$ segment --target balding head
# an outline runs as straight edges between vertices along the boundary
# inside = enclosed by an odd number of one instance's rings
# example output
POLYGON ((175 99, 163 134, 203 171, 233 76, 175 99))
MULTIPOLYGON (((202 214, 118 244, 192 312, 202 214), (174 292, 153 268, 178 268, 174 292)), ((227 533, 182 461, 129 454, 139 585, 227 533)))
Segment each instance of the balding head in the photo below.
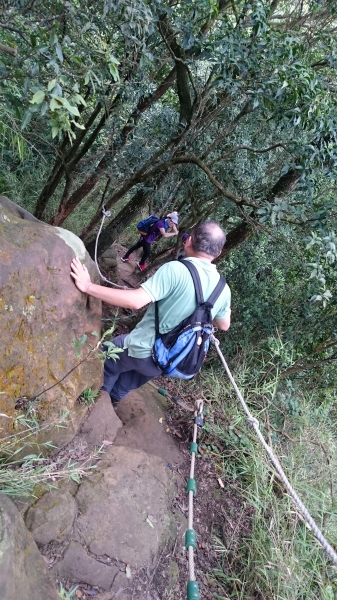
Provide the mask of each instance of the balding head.
POLYGON ((191 235, 191 239, 193 250, 197 253, 205 254, 209 256, 213 259, 219 256, 226 241, 226 234, 216 221, 205 221, 196 226, 191 235))

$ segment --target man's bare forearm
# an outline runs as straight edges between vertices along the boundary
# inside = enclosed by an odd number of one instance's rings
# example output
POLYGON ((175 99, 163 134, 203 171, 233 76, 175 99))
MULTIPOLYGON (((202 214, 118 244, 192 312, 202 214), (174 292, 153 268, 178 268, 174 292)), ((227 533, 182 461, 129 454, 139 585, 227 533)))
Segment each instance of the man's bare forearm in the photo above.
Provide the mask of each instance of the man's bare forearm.
POLYGON ((147 292, 141 287, 134 290, 129 290, 113 289, 92 283, 90 277, 87 267, 83 264, 81 262, 77 256, 71 261, 71 270, 70 275, 74 280, 77 287, 81 292, 92 296, 110 304, 124 308, 138 309, 150 303, 151 299, 147 292))
POLYGON ((113 289, 91 283, 87 287, 86 293, 107 303, 124 308, 128 308, 136 310, 151 302, 151 299, 143 288, 139 288, 135 290, 125 290, 113 289))

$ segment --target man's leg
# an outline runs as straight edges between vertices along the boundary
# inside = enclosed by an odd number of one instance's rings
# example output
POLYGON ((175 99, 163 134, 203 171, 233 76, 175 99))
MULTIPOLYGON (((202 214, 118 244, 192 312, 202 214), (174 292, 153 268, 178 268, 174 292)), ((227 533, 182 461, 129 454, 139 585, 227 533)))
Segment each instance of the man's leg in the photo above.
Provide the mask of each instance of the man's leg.
POLYGON ((110 396, 114 399, 118 401, 122 400, 129 392, 140 387, 149 381, 161 375, 161 372, 154 364, 151 357, 137 360, 142 360, 142 367, 145 373, 141 373, 135 370, 131 370, 121 373, 111 391, 110 396))
MULTIPOLYGON (((118 358, 115 360, 109 358, 105 360, 104 365, 104 379, 103 384, 101 389, 107 391, 109 395, 116 382, 121 372, 123 372, 124 365, 123 356, 126 353, 123 351, 122 353, 118 354, 118 358)), ((124 341, 126 334, 117 336, 110 340, 116 347, 123 349, 124 341)), ((105 349, 103 344, 103 350, 105 349)))
POLYGON ((144 265, 146 261, 149 257, 151 252, 151 244, 144 240, 142 240, 143 253, 139 263, 140 265, 144 265))
POLYGON ((129 257, 129 255, 139 248, 143 246, 143 240, 141 239, 139 239, 134 245, 130 247, 122 258, 125 259, 129 257))
MULTIPOLYGON (((151 357, 142 359, 130 357, 126 348, 122 353, 118 354, 119 358, 115 361, 112 359, 106 359, 104 366, 104 381, 101 389, 107 391, 114 399, 118 401, 125 397, 129 391, 136 389, 152 379, 161 375, 161 370, 156 367, 151 357)), ((123 334, 111 340, 118 348, 123 348, 125 338, 127 334, 123 334)))

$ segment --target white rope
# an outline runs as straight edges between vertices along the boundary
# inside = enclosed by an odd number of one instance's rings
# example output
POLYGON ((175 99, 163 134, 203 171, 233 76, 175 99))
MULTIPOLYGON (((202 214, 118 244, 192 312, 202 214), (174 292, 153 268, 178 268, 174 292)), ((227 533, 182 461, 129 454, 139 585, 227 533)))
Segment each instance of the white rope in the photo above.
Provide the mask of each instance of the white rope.
POLYGON ((311 516, 307 509, 292 487, 285 474, 277 458, 273 453, 272 450, 266 442, 259 428, 259 422, 250 412, 239 390, 229 369, 225 359, 219 347, 220 341, 213 336, 212 339, 222 363, 233 386, 245 412, 248 418, 247 421, 248 425, 253 428, 257 435, 287 490, 309 525, 315 536, 336 566, 337 566, 337 555, 335 551, 326 539, 311 516))
MULTIPOLYGON (((194 563, 194 550, 191 544, 188 548, 189 577, 189 581, 196 581, 194 563)), ((191 489, 188 496, 188 529, 193 531, 193 503, 194 493, 191 489)), ((203 400, 196 400, 195 404, 196 408, 194 415, 195 417, 202 416, 203 410, 203 400)), ((190 479, 194 479, 195 461, 195 452, 191 452, 190 479)), ((197 439, 198 424, 194 423, 193 434, 193 443, 196 443, 197 439)))
MULTIPOLYGON (((195 575, 194 564, 194 550, 192 546, 189 546, 188 551, 189 571, 189 580, 192 581, 196 581, 195 575)), ((193 492, 190 492, 190 494, 192 493, 193 495, 193 492)))
POLYGON ((109 280, 103 276, 100 270, 97 259, 97 250, 99 237, 106 217, 110 217, 111 216, 111 212, 110 211, 106 211, 104 205, 102 209, 103 215, 101 223, 98 234, 97 235, 95 245, 95 262, 100 276, 104 281, 113 286, 120 289, 127 290, 132 289, 125 286, 121 286, 114 283, 109 280))

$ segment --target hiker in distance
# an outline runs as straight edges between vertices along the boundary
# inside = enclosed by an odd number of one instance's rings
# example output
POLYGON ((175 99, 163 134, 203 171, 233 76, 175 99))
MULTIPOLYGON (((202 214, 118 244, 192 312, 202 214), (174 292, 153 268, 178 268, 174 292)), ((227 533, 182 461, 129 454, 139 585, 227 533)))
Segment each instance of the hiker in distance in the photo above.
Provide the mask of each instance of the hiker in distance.
POLYGON ((165 373, 177 377, 188 379, 194 376, 199 370, 208 350, 209 339, 212 332, 212 324, 225 332, 230 326, 230 308, 231 294, 230 289, 211 261, 220 254, 227 236, 217 222, 207 221, 197 225, 185 243, 186 260, 180 261, 171 261, 160 267, 154 275, 134 290, 111 289, 92 283, 86 267, 76 257, 71 264, 71 275, 80 291, 102 300, 115 306, 137 310, 148 304, 150 306, 142 319, 130 333, 117 336, 111 340, 115 346, 124 350, 117 360, 107 359, 104 365, 104 381, 101 389, 109 393, 113 402, 121 400, 132 390, 165 373), (172 336, 177 339, 172 347, 172 336), (206 301, 202 305, 202 294, 206 301))
POLYGON ((138 223, 137 228, 140 234, 140 238, 134 245, 130 247, 121 259, 124 262, 128 261, 131 253, 140 248, 143 248, 143 253, 139 262, 137 265, 140 270, 144 271, 146 267, 145 262, 149 258, 151 251, 151 244, 160 237, 168 238, 178 235, 178 230, 176 226, 178 223, 178 212, 173 212, 168 214, 166 218, 160 219, 154 215, 138 223), (172 228, 172 232, 166 231, 170 228, 172 228))

